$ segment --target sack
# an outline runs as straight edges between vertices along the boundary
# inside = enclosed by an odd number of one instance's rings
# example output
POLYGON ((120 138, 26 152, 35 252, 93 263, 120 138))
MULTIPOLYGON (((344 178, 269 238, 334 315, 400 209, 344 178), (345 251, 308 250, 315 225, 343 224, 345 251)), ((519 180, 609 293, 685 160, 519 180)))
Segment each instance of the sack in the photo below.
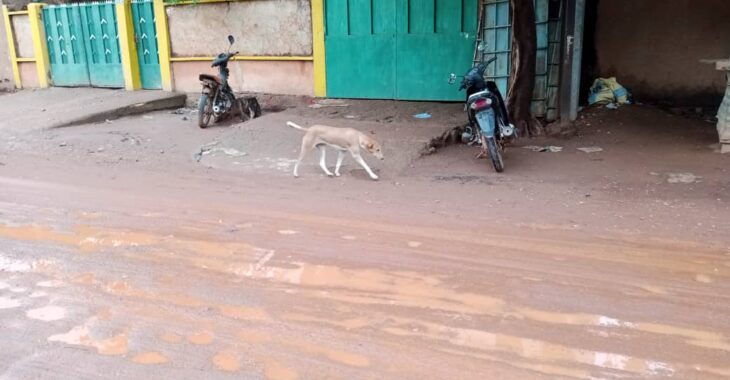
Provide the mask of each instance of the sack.
POLYGON ((588 101, 590 105, 597 104, 603 104, 616 103, 621 105, 626 104, 630 104, 628 91, 616 81, 614 77, 609 78, 600 78, 596 79, 590 89, 590 93, 588 101))

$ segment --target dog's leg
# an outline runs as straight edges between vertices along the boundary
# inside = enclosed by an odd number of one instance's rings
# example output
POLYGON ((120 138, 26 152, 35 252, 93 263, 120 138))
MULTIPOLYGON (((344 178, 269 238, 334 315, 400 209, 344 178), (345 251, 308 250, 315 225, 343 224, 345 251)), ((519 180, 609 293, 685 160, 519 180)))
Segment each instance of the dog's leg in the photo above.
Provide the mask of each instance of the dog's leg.
POLYGON ((324 145, 319 145, 318 147, 320 151, 321 154, 320 159, 320 165, 324 172, 329 176, 333 176, 333 173, 328 170, 326 166, 326 159, 325 161, 326 155, 326 149, 324 145))
POLYGON ((378 179, 378 176, 374 173, 372 171, 365 161, 364 160, 359 154, 353 154, 353 157, 355 160, 357 162, 366 170, 371 178, 371 179, 376 180, 378 179))
POLYGON ((302 145, 300 153, 300 154, 294 168, 293 174, 295 178, 299 176, 298 172, 298 168, 300 164, 306 155, 310 148, 306 140, 302 142, 302 145))
POLYGON ((335 171, 335 176, 340 176, 340 168, 345 155, 345 152, 343 151, 338 151, 338 156, 335 171))

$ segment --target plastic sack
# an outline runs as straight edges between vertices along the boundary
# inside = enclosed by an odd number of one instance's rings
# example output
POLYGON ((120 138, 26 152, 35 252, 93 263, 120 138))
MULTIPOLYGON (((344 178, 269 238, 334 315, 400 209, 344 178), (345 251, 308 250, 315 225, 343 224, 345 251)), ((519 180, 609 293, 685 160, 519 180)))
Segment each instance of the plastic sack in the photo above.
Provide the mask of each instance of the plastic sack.
POLYGON ((590 93, 588 101, 590 105, 597 104, 605 104, 614 103, 622 105, 630 103, 628 91, 615 80, 614 76, 609 78, 600 78, 596 79, 590 89, 590 93))

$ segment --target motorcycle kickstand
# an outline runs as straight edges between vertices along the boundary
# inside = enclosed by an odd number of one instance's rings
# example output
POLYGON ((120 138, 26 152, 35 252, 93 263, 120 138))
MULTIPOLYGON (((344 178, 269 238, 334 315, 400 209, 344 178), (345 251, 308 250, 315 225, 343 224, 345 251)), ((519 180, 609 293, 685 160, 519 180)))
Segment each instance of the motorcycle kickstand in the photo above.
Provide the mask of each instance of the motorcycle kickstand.
POLYGON ((476 156, 475 158, 477 159, 486 158, 488 154, 488 150, 486 146, 486 142, 484 136, 481 137, 481 142, 480 151, 476 156))

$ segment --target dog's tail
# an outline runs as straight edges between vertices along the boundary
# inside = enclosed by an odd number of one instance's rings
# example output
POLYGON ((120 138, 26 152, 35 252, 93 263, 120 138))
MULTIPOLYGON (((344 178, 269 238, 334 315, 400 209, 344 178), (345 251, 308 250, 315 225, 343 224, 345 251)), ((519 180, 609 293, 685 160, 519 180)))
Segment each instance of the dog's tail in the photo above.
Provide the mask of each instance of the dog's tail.
POLYGON ((294 128, 299 130, 306 131, 309 129, 302 127, 294 122, 288 121, 286 124, 290 127, 294 128))

